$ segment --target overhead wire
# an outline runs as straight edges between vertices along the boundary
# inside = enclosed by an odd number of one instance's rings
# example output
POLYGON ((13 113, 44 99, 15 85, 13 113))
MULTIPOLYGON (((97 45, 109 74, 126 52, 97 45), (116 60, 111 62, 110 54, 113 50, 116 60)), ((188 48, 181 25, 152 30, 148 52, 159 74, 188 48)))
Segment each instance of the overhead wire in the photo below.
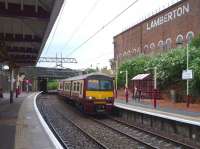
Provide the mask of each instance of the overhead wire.
POLYGON ((78 31, 79 31, 81 27, 85 22, 90 15, 91 15, 92 11, 94 11, 96 7, 100 1, 101 0, 96 0, 89 11, 88 12, 87 14, 82 20, 79 24, 73 31, 68 40, 65 44, 62 49, 65 49, 74 37, 78 31))
POLYGON ((78 46, 72 50, 73 51, 69 53, 68 56, 70 56, 71 55, 79 49, 89 41, 93 38, 100 32, 104 29, 119 17, 131 7, 136 4, 139 0, 136 0, 132 3, 122 11, 114 17, 99 29, 94 33, 87 39, 78 46))
POLYGON ((61 17, 63 13, 64 8, 67 2, 67 0, 64 0, 64 3, 62 7, 56 22, 54 31, 52 35, 52 37, 49 42, 47 49, 45 52, 45 56, 49 51, 49 49, 52 43, 56 32, 61 19, 61 17))

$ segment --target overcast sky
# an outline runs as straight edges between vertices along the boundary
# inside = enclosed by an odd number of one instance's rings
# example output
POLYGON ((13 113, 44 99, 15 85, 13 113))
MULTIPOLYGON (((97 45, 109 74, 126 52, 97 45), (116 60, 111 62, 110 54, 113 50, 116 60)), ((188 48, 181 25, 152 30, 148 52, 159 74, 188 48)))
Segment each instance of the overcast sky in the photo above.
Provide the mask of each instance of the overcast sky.
MULTIPOLYGON (((63 12, 62 10, 59 17, 58 17, 56 22, 51 33, 43 51, 42 56, 55 57, 57 52, 58 57, 62 52, 62 57, 69 57, 76 58, 78 62, 77 64, 65 64, 64 68, 80 69, 92 67, 94 68, 107 66, 110 67, 109 60, 114 57, 113 36, 114 36, 144 19, 176 2, 181 0, 139 0, 136 4, 131 7, 119 17, 101 31, 94 37, 90 40, 84 44, 83 44, 90 37, 97 31, 100 29, 117 15, 125 9, 132 3, 136 0, 65 0, 63 7, 63 12), (82 44, 84 45, 80 46, 82 44)), ((54 64, 41 63, 37 66, 46 66, 53 67, 56 65, 54 64)))

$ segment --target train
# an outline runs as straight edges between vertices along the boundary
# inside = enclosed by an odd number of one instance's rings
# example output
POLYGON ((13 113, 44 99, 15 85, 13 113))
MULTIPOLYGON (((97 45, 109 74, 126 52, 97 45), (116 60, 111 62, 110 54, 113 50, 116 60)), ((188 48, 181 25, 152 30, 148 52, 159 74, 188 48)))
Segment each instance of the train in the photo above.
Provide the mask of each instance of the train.
POLYGON ((89 114, 95 114, 102 113, 106 114, 111 112, 113 108, 114 100, 114 79, 113 77, 103 73, 97 72, 93 73, 92 73, 73 77, 65 79, 59 81, 58 90, 58 94, 63 97, 67 100, 73 101, 78 108, 79 109, 83 112, 89 114))

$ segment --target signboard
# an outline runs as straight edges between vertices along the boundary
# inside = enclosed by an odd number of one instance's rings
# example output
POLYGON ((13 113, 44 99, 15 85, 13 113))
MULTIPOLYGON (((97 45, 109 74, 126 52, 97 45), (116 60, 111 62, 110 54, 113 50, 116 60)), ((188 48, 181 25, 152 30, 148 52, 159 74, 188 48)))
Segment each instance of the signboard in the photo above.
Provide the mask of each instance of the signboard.
POLYGON ((159 26, 163 24, 174 20, 184 15, 189 13, 190 11, 190 5, 191 4, 187 3, 183 5, 178 7, 179 8, 176 8, 157 18, 153 20, 152 21, 147 23, 147 31, 148 31, 159 26))
POLYGON ((193 79, 193 74, 192 70, 183 70, 182 75, 182 79, 185 80, 189 80, 193 79))

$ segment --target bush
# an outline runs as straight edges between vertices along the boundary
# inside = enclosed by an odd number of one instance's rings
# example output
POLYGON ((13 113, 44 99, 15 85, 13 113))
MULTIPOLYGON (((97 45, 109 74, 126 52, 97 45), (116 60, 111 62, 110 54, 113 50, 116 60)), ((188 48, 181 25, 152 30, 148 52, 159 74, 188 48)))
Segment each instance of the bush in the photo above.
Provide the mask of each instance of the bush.
MULTIPOLYGON (((123 73, 120 74, 119 72, 122 71, 128 70, 129 78, 129 83, 131 78, 138 74, 143 73, 149 73, 153 74, 153 71, 154 67, 157 67, 157 77, 158 87, 161 88, 161 89, 178 82, 182 82, 184 83, 182 80, 182 71, 186 69, 186 48, 180 48, 178 49, 174 49, 167 52, 155 55, 148 55, 150 56, 141 55, 125 62, 121 65, 119 69, 118 76, 118 86, 123 87, 125 83, 125 74, 123 73)), ((194 92, 199 92, 200 88, 200 36, 196 37, 191 43, 189 47, 189 69, 192 69, 194 73, 194 79, 190 81, 190 89, 194 92)))
POLYGON ((47 86, 48 90, 57 90, 58 86, 58 81, 56 80, 52 80, 48 81, 48 82, 47 86))

